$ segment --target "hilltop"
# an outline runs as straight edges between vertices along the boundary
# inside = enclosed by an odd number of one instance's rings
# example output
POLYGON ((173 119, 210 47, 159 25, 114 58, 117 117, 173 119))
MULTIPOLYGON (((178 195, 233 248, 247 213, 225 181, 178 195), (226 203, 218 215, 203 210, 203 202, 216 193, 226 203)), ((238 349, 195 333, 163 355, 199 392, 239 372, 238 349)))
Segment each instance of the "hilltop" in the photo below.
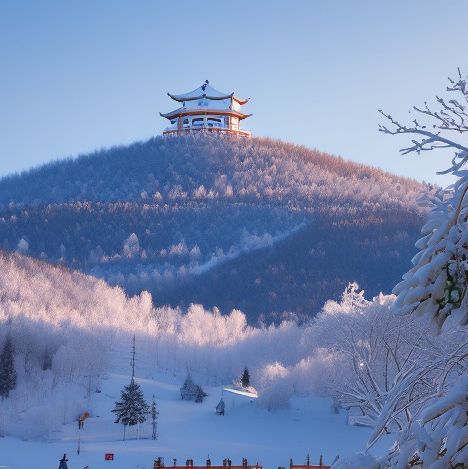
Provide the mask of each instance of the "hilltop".
POLYGON ((105 279, 112 284, 121 285, 131 294, 147 289, 153 293, 156 303, 187 306, 194 301, 209 307, 218 306, 223 311, 241 307, 252 320, 288 312, 309 316, 316 313, 326 299, 338 297, 348 282, 356 280, 372 295, 390 290, 408 266, 422 221, 415 199, 425 186, 414 181, 300 146, 268 139, 247 139, 203 135, 173 138, 155 137, 146 142, 104 150, 72 159, 61 160, 0 180, 0 247, 77 269, 105 279))

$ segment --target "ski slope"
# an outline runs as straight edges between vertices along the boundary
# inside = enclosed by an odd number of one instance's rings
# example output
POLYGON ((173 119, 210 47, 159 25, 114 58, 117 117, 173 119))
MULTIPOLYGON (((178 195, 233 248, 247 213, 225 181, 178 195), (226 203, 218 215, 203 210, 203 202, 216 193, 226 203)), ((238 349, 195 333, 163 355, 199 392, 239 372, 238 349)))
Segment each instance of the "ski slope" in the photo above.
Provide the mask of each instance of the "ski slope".
POLYGON ((136 441, 136 428, 127 432, 127 440, 122 442, 122 426, 114 423, 111 409, 120 395, 120 389, 131 380, 129 375, 112 374, 103 379, 101 392, 94 395, 90 418, 86 420, 81 436, 81 452, 77 455, 78 427, 76 423, 64 426, 47 441, 22 441, 12 437, 0 438, 0 468, 19 469, 39 469, 56 468, 63 453, 67 453, 69 469, 81 469, 88 465, 90 469, 151 469, 156 456, 163 456, 167 465, 172 465, 172 458, 177 458, 179 464, 183 464, 187 458, 192 458, 195 464, 203 464, 209 455, 214 464, 221 464, 223 458, 229 457, 236 464, 240 464, 244 456, 249 462, 262 464, 264 468, 275 469, 279 466, 287 466, 290 458, 301 463, 309 452, 314 463, 322 452, 326 463, 330 463, 338 453, 341 457, 364 449, 369 429, 345 425, 345 415, 333 413, 328 400, 315 397, 295 397, 290 408, 282 411, 270 412, 257 406, 256 402, 241 396, 224 394, 226 413, 225 417, 215 415, 214 409, 220 398, 222 387, 203 387, 209 395, 201 405, 181 400, 179 390, 185 376, 160 374, 153 379, 138 379, 148 402, 155 394, 159 412, 158 432, 159 438, 155 441, 151 440, 151 422, 143 424, 140 429, 141 439, 136 441), (114 453, 114 461, 104 461, 104 453, 114 453))

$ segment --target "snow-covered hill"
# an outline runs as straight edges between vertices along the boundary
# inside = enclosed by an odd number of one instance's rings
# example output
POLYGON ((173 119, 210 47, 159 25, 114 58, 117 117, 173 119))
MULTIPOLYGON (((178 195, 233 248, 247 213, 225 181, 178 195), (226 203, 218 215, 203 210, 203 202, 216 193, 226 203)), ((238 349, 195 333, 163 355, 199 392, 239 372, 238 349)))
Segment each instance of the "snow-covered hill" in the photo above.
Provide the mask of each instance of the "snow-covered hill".
POLYGON ((69 456, 71 469, 88 465, 92 468, 105 467, 104 452, 115 452, 114 468, 145 467, 150 469, 154 456, 165 456, 169 462, 175 457, 182 461, 190 457, 201 463, 208 455, 219 463, 225 456, 237 461, 244 457, 267 466, 286 465, 290 457, 301 461, 307 452, 317 457, 322 452, 328 461, 338 454, 349 454, 361 447, 370 431, 345 426, 345 414, 334 414, 329 399, 314 397, 310 394, 320 370, 314 370, 314 360, 303 361, 310 355, 310 330, 291 322, 265 328, 248 327, 244 314, 237 310, 226 316, 193 305, 186 314, 171 308, 154 308, 148 293, 129 299, 120 288, 109 286, 101 280, 16 254, 0 253, 0 350, 8 334, 14 344, 17 385, 6 399, 0 400, 0 466, 22 469, 29 467, 32 453, 38 467, 51 467, 65 451, 69 456), (129 360, 133 333, 137 344, 136 375, 148 401, 154 393, 159 406, 159 439, 155 443, 148 438, 150 431, 146 423, 142 428, 143 440, 122 442, 122 427, 114 423, 111 411, 121 389, 130 379, 129 360), (252 379, 261 397, 253 403, 241 396, 225 396, 226 416, 215 416, 214 408, 220 398, 222 388, 239 376, 245 364, 249 365, 252 379), (203 404, 181 401, 179 391, 188 369, 209 395, 203 404), (85 410, 91 414, 81 435, 81 454, 76 454, 78 433, 77 418, 85 410), (289 382, 283 380, 289 372, 289 382), (293 388, 298 395, 291 397, 293 388))
MULTIPOLYGON (((367 410, 367 424, 373 424, 382 403, 380 390, 390 386, 399 372, 398 363, 411 355, 416 344, 422 351, 417 359, 431 360, 430 350, 452 350, 458 354, 461 330, 454 330, 447 336, 432 336, 421 319, 395 316, 390 309, 394 298, 381 296, 368 302, 353 284, 343 296, 341 303, 329 302, 315 321, 302 325, 289 321, 267 327, 248 326, 244 313, 234 310, 228 316, 193 304, 186 313, 170 307, 155 308, 148 293, 129 299, 122 290, 89 276, 16 254, 2 253, 0 259, 0 351, 8 336, 13 346, 17 382, 7 398, 0 400, 0 465, 27 469, 33 452, 36 463, 49 467, 66 451, 69 455, 72 468, 109 466, 103 459, 105 451, 116 454, 115 467, 150 467, 153 457, 203 460, 209 456, 218 461, 227 456, 235 461, 245 457, 269 466, 286 465, 290 456, 299 461, 309 452, 315 458, 322 452, 328 462, 336 455, 346 456, 364 447, 371 430, 345 425, 345 413, 336 414, 333 409, 367 410), (121 441, 122 427, 113 423, 112 408, 122 386, 130 381, 130 358, 133 333, 137 343, 136 374, 148 401, 155 394, 160 410, 160 440, 121 441), (250 371, 250 382, 258 391, 259 398, 251 404, 242 397, 225 396, 226 414, 223 418, 213 413, 223 387, 238 379, 247 364, 250 371), (178 391, 188 370, 209 395, 202 404, 180 400, 178 391), (92 414, 82 433, 82 452, 76 456, 78 430, 77 419, 84 411, 92 414), (396 343, 389 363, 388 340, 396 343), (379 391, 374 394, 366 390, 371 383, 379 391)), ((382 446, 371 449, 380 453, 382 446)), ((148 435, 147 425, 141 432, 148 435)))
POLYGON ((151 440, 151 426, 149 422, 141 426, 141 439, 136 441, 136 429, 127 432, 129 439, 122 442, 122 426, 114 423, 111 411, 115 400, 119 398, 120 390, 130 379, 129 375, 109 374, 102 382, 101 393, 96 395, 91 417, 87 419, 80 436, 80 455, 77 454, 79 431, 76 422, 66 425, 41 442, 26 442, 13 438, 0 438, 0 467, 15 469, 26 469, 30 467, 33 454, 34 464, 40 468, 57 467, 59 458, 66 452, 69 460, 68 469, 81 469, 87 465, 93 469, 112 467, 116 469, 152 469, 153 460, 159 456, 164 457, 167 465, 172 464, 173 458, 177 458, 179 464, 184 464, 186 459, 193 458, 195 464, 203 464, 209 456, 214 464, 221 464, 224 458, 228 457, 236 464, 240 464, 244 456, 251 464, 260 463, 265 469, 288 465, 291 457, 298 463, 303 463, 308 452, 313 460, 318 462, 319 455, 323 454, 325 462, 331 462, 338 454, 342 456, 352 454, 364 446, 370 430, 345 425, 345 415, 333 413, 328 400, 314 397, 295 398, 290 409, 270 413, 244 398, 226 398, 226 413, 224 417, 216 416, 214 410, 221 394, 221 387, 205 387, 209 397, 201 404, 180 400, 179 388, 182 375, 159 375, 151 379, 145 378, 137 379, 149 401, 154 393, 159 407, 158 440, 151 440), (104 460, 104 453, 114 453, 114 462, 104 460))
POLYGON ((107 286, 104 281, 16 254, 2 253, 0 260, 0 350, 8 335, 13 343, 18 384, 7 400, 0 400, 0 435, 11 434, 29 438, 46 437, 60 425, 75 420, 77 415, 92 399, 92 389, 99 385, 101 377, 109 371, 120 372, 127 370, 130 352, 130 338, 136 334, 138 346, 137 370, 147 373, 184 373, 187 369, 202 376, 205 381, 214 385, 229 384, 242 370, 247 362, 258 380, 264 379, 262 370, 267 365, 278 360, 285 366, 293 365, 309 353, 305 330, 293 322, 284 322, 277 327, 257 328, 247 325, 246 316, 236 309, 228 315, 221 315, 218 310, 205 310, 202 306, 192 305, 186 313, 169 307, 154 308, 149 293, 128 299, 120 288, 107 286))
POLYGON ((133 293, 146 289, 152 292, 158 304, 187 305, 194 301, 226 311, 240 307, 252 319, 286 311, 308 316, 314 316, 328 298, 337 298, 349 281, 358 281, 371 295, 390 290, 407 268, 422 221, 415 199, 424 186, 416 182, 299 146, 269 139, 244 139, 204 136, 181 138, 155 138, 143 143, 103 151, 73 159, 58 161, 0 181, 0 247, 71 267, 100 277, 133 293))

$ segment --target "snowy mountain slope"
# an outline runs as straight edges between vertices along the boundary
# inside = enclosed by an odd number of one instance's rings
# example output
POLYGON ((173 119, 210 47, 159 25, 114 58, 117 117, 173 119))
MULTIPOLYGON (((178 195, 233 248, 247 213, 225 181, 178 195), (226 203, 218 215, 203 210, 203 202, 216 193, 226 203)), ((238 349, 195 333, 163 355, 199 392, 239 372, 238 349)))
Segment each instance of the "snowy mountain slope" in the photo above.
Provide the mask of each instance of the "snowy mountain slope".
MULTIPOLYGON (((245 457, 268 465, 286 464, 290 456, 301 461, 307 452, 317 455, 322 453, 328 460, 339 454, 351 454, 364 443, 369 431, 345 426, 345 416, 333 413, 328 400, 310 396, 306 374, 296 382, 295 388, 303 397, 292 397, 290 406, 280 411, 267 411, 275 403, 270 399, 262 402, 263 390, 272 383, 275 375, 264 375, 269 366, 294 366, 310 353, 309 330, 285 321, 277 327, 255 328, 246 325, 245 316, 237 310, 226 316, 194 306, 185 314, 169 308, 154 308, 148 294, 129 299, 120 288, 112 288, 101 280, 16 254, 0 253, 0 349, 8 333, 14 345, 17 385, 8 398, 0 401, 0 466, 27 469, 33 455, 38 467, 53 467, 64 452, 70 456, 69 468, 106 467, 103 457, 105 452, 114 452, 116 456, 114 467, 150 467, 155 456, 176 457, 181 461, 190 456, 201 462, 209 455, 218 462, 227 456, 235 461, 245 457), (129 360, 132 336, 135 332, 137 339, 136 374, 148 400, 155 394, 160 410, 159 440, 121 441, 122 430, 110 412, 122 386, 129 382, 129 360), (252 379, 261 394, 258 404, 226 396, 226 417, 216 417, 213 410, 221 395, 221 389, 239 375, 247 362, 250 368, 252 379), (179 390, 188 368, 208 393, 208 399, 202 404, 180 401, 179 390), (77 416, 88 410, 91 415, 82 433, 82 452, 77 456, 77 416), (337 445, 336 434, 344 439, 337 445)), ((148 425, 142 427, 142 435, 148 436, 148 425)))
MULTIPOLYGON (((2 253, 0 260, 0 350, 8 334, 14 346, 17 383, 7 399, 0 400, 0 465, 28 468, 31 451, 35 451, 35 460, 51 466, 64 451, 70 455, 71 467, 107 467, 102 455, 109 451, 118 455, 114 467, 149 467, 154 456, 203 459, 208 455, 219 460, 227 456, 234 460, 244 457, 270 465, 286 464, 289 456, 300 461, 308 451, 313 456, 323 453, 328 461, 338 454, 345 456, 362 447, 371 430, 345 425, 345 414, 334 414, 329 401, 315 395, 329 395, 335 384, 343 388, 352 383, 352 360, 336 341, 348 342, 343 332, 353 324, 352 335, 363 350, 379 341, 380 330, 393 334, 390 323, 402 325, 408 337, 418 336, 401 317, 389 316, 392 297, 380 297, 370 303, 352 286, 340 303, 329 302, 319 319, 305 325, 284 321, 277 326, 261 327, 248 326, 244 315, 238 310, 225 315, 192 305, 186 313, 168 307, 154 308, 147 292, 130 300, 120 288, 112 288, 101 280, 16 254, 2 253), (155 443, 148 440, 120 442, 122 428, 114 424, 110 412, 122 386, 130 381, 129 362, 132 338, 135 332, 137 347, 136 374, 148 400, 155 393, 160 408, 160 439, 155 443), (254 404, 237 405, 226 396, 226 417, 215 417, 214 409, 223 387, 238 379, 246 363, 259 397, 254 404), (202 405, 180 401, 178 391, 188 370, 210 395, 202 405), (77 417, 86 410, 92 415, 85 425, 80 456, 75 455, 77 440, 77 417), (29 441, 20 443, 17 436, 29 441)), ((370 365, 381 371, 382 354, 373 352, 370 365)), ((438 338, 433 337, 427 341, 433 348, 438 338)), ((382 383, 386 377, 375 374, 382 383)), ((148 426, 141 429, 148 434, 148 426)))
POLYGON ((20 319, 34 324, 43 323, 52 331, 56 328, 80 329, 86 331, 100 329, 132 333, 139 332, 151 333, 150 320, 154 311, 150 296, 146 294, 128 299, 123 290, 117 287, 112 289, 103 281, 60 266, 53 266, 46 263, 16 254, 0 252, 0 320, 6 322, 20 319))
POLYGON ((220 315, 218 310, 209 311, 193 304, 184 315, 180 310, 165 307, 154 308, 149 294, 145 293, 129 299, 120 288, 108 286, 101 280, 16 254, 0 254, 0 350, 9 335, 14 347, 17 383, 7 400, 0 400, 0 435, 17 435, 27 438, 46 437, 61 425, 73 421, 86 403, 92 401, 92 390, 99 385, 101 377, 109 371, 120 372, 127 369, 132 334, 136 334, 138 345, 137 370, 148 372, 182 373, 189 369, 215 384, 229 384, 248 362, 254 376, 260 376, 265 365, 278 359, 286 365, 293 365, 310 352, 305 331, 293 322, 285 322, 278 327, 256 328, 247 325, 245 315, 239 311, 233 311, 228 315, 220 315))
POLYGON ((396 176, 379 169, 355 163, 301 146, 281 141, 261 138, 245 139, 205 135, 168 138, 159 137, 125 147, 112 148, 77 158, 53 162, 16 175, 4 177, 0 182, 0 204, 26 205, 86 201, 97 202, 150 200, 158 191, 165 201, 193 197, 201 199, 219 199, 225 197, 243 200, 254 200, 260 196, 278 203, 323 201, 327 199, 389 205, 415 207, 414 200, 422 185, 411 179, 396 176))
POLYGON ((373 296, 381 290, 389 291, 408 266, 421 223, 421 216, 414 200, 424 186, 413 181, 299 146, 266 139, 248 140, 205 136, 182 138, 156 138, 126 147, 112 149, 71 160, 59 161, 0 181, 0 246, 6 250, 17 250, 28 255, 69 266, 105 279, 133 293, 146 289, 152 292, 158 304, 185 305, 197 300, 228 312, 231 307, 243 308, 251 320, 285 311, 313 316, 320 308, 324 298, 337 298, 348 282, 358 280, 373 296), (289 278, 290 291, 285 291, 283 277, 289 278), (378 277, 377 270, 389 272, 384 278, 378 277), (369 271, 361 270, 362 263, 369 262, 369 271))
POLYGON ((325 462, 331 462, 337 454, 342 456, 351 454, 363 446, 369 433, 369 429, 346 426, 344 414, 333 414, 328 400, 314 397, 295 398, 290 409, 276 412, 269 412, 250 403, 249 399, 226 397, 226 413, 224 417, 216 416, 214 410, 221 394, 221 387, 205 387, 209 397, 201 405, 180 400, 179 386, 183 376, 158 375, 153 379, 143 378, 138 380, 148 401, 154 393, 159 407, 158 440, 151 440, 151 427, 149 422, 141 426, 141 439, 137 442, 135 428, 128 432, 129 440, 122 442, 122 426, 114 423, 111 411, 123 385, 128 383, 129 375, 110 374, 102 382, 101 393, 96 395, 92 415, 86 422, 80 436, 82 450, 77 455, 78 427, 74 421, 51 435, 49 441, 37 442, 24 442, 11 437, 0 438, 0 466, 15 469, 25 469, 30 466, 32 453, 37 467, 58 467, 58 459, 66 452, 69 459, 69 469, 82 468, 86 465, 94 469, 109 467, 120 469, 141 468, 151 469, 153 460, 159 456, 164 457, 167 465, 172 464, 172 459, 177 458, 179 464, 183 464, 187 458, 193 458, 195 464, 203 464, 209 456, 214 464, 220 464, 227 456, 236 464, 240 464, 244 456, 251 464, 260 463, 265 469, 281 465, 286 467, 291 457, 298 463, 304 461, 307 453, 311 455, 312 460, 318 462, 319 455, 323 454, 325 462), (114 462, 104 461, 104 453, 114 453, 114 462))
POLYGON ((331 225, 328 220, 321 220, 301 228, 284 239, 262 249, 250 252, 221 264, 201 274, 180 279, 177 283, 163 289, 149 283, 147 288, 152 291, 158 303, 187 305, 194 302, 210 307, 219 306, 223 312, 238 307, 250 317, 256 317, 256 313, 261 313, 264 320, 280 319, 283 311, 292 311, 302 318, 312 315, 330 298, 337 298, 351 278, 355 279, 366 292, 373 296, 391 289, 391 279, 400 277, 402 267, 413 254, 413 237, 418 229, 417 222, 407 231, 401 229, 401 219, 387 219, 384 226, 380 225, 339 227, 331 225), (387 267, 383 270, 382 263, 387 267))

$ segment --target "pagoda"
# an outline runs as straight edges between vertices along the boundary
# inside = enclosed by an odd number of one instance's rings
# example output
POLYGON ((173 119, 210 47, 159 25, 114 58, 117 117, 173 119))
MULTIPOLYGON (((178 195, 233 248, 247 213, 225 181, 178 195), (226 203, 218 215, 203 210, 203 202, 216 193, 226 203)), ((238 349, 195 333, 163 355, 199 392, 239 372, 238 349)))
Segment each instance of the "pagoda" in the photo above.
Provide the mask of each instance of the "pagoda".
POLYGON ((236 96, 233 92, 229 94, 221 92, 211 87, 207 79, 202 85, 194 90, 187 93, 175 95, 168 93, 169 97, 181 104, 181 106, 175 110, 166 114, 160 113, 160 115, 170 121, 170 126, 163 131, 163 135, 179 135, 206 130, 204 131, 227 133, 251 138, 251 132, 246 130, 240 129, 240 121, 252 115, 241 112, 241 107, 249 101, 249 99, 243 99, 236 96))

